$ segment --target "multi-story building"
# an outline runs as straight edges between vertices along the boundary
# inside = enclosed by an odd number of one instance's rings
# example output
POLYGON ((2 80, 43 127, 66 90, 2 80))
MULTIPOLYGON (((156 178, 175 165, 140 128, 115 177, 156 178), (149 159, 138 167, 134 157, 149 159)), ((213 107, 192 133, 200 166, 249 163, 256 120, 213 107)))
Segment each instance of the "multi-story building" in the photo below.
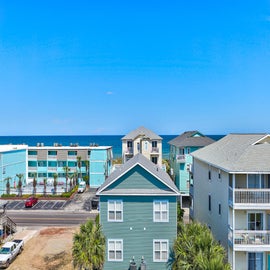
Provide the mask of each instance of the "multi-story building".
POLYGON ((45 146, 41 143, 34 147, 29 145, 28 149, 28 179, 31 180, 35 176, 38 183, 42 183, 45 177, 48 181, 53 181, 54 175, 57 174, 58 178, 58 182, 62 182, 65 183, 66 179, 64 167, 68 167, 70 171, 70 174, 77 172, 79 177, 89 175, 90 187, 98 187, 103 183, 110 173, 112 166, 112 146, 78 146, 80 145, 63 146, 57 143, 52 146, 45 146))
POLYGON ((112 173, 98 190, 96 194, 100 196, 100 221, 103 232, 106 238, 106 251, 107 251, 104 270, 135 269, 141 264, 140 269, 150 269, 161 270, 166 269, 166 263, 169 257, 169 253, 177 234, 177 198, 179 195, 179 191, 167 173, 162 170, 159 166, 154 164, 141 154, 137 154, 112 173))
POLYGON ((171 170, 171 174, 174 180, 176 185, 180 191, 181 195, 180 199, 182 203, 182 197, 189 197, 190 177, 190 171, 192 168, 192 158, 191 153, 201 148, 214 142, 214 140, 204 135, 198 131, 186 131, 177 137, 169 141, 170 149, 169 159, 171 170))
POLYGON ((25 183, 27 176, 27 145, 0 145, 0 195, 6 193, 6 185, 8 180, 11 188, 15 188, 18 184, 19 179, 16 175, 22 175, 22 184, 26 184, 25 183))
POLYGON ((192 218, 208 225, 216 239, 225 247, 228 253, 228 260, 234 270, 261 270, 270 269, 270 134, 230 134, 220 140, 193 153, 193 182, 190 190, 193 201, 190 212, 192 218))
POLYGON ((122 139, 122 158, 124 163, 130 159, 134 156, 139 153, 143 155, 157 165, 162 166, 162 138, 150 130, 144 127, 140 127, 125 135, 122 139))

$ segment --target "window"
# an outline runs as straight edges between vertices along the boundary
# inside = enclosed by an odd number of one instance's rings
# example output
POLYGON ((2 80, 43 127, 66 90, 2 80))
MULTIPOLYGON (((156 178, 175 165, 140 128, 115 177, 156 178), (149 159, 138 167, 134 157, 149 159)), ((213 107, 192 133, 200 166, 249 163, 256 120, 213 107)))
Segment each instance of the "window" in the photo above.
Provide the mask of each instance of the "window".
POLYGON ((211 180, 211 166, 209 164, 208 169, 208 180, 211 180))
POLYGON ((208 210, 211 211, 211 195, 208 195, 208 210))
POLYGON ((154 210, 154 214, 153 212, 154 218, 153 216, 154 222, 168 222, 169 220, 169 205, 168 201, 154 201, 154 207, 153 205, 154 210))
POLYGON ((152 141, 152 146, 153 148, 157 148, 157 141, 152 141))
POLYGON ((190 147, 186 148, 186 153, 189 154, 190 154, 190 148, 188 148, 190 147))
POLYGON ((248 253, 248 270, 263 270, 263 253, 248 253))
POLYGON ((29 150, 28 153, 28 155, 31 155, 36 156, 37 155, 37 151, 31 150, 29 150))
POLYGON ((221 170, 219 168, 218 173, 218 179, 221 180, 221 170))
POLYGON ((180 155, 184 155, 185 153, 184 148, 179 148, 179 153, 180 155))
POLYGON ((157 164, 158 160, 158 157, 151 157, 151 161, 155 164, 157 164))
POLYGON ((123 220, 123 201, 119 200, 109 200, 108 203, 108 221, 122 222, 123 220))
POLYGON ((38 161, 38 167, 46 167, 47 166, 47 162, 45 161, 38 161))
POLYGON ((153 261, 156 262, 167 262, 168 258, 168 240, 154 240, 153 243, 153 261))
POLYGON ((219 203, 218 206, 218 212, 220 216, 221 214, 221 203, 219 203))
POLYGON ((4 165, 3 170, 3 174, 6 174, 6 167, 4 165))
POLYGON ((263 230, 263 213, 248 213, 248 230, 263 230))
POLYGON ((137 146, 137 150, 139 153, 140 149, 140 143, 138 141, 137 146))
POLYGON ((48 161, 48 167, 57 167, 57 161, 48 161))
POLYGON ((68 150, 68 156, 76 156, 77 155, 77 151, 70 150, 69 152, 68 150))
POLYGON ((133 141, 127 141, 127 146, 128 148, 132 148, 133 147, 132 142, 133 141))
POLYGON ((108 239, 108 261, 123 261, 123 240, 121 239, 108 239))
POLYGON ((56 156, 57 155, 57 151, 53 150, 49 150, 48 153, 49 156, 56 156))

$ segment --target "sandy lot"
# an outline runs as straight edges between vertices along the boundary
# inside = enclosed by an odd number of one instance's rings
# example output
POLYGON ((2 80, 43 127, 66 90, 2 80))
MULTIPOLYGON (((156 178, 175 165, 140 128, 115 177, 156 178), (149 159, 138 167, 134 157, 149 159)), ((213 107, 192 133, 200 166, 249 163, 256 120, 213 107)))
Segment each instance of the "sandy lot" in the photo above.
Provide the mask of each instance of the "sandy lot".
MULTIPOLYGON (((29 269, 34 270, 73 270, 72 261, 72 242, 74 233, 79 230, 79 227, 67 227, 63 228, 57 227, 49 227, 38 230, 32 234, 31 238, 26 241, 25 246, 23 251, 12 263, 8 269, 13 270, 25 270, 29 269)), ((16 238, 20 236, 19 232, 16 238)), ((24 233, 27 234, 26 230, 24 233)))

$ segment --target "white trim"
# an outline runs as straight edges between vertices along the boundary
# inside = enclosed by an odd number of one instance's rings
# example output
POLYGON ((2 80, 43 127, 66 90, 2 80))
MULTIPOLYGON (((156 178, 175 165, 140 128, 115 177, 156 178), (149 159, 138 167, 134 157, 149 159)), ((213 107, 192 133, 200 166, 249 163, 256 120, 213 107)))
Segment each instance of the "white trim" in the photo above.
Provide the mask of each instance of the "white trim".
MULTIPOLYGON (((109 186, 115 182, 129 171, 134 168, 134 167, 138 165, 144 169, 145 170, 152 175, 166 186, 171 190, 172 190, 178 195, 180 195, 180 192, 172 187, 170 186, 161 179, 156 175, 154 174, 146 168, 139 162, 136 162, 133 166, 129 167, 126 171, 125 169, 122 174, 118 175, 119 176, 112 181, 106 185, 104 185, 104 187, 97 191, 96 195, 100 195, 101 192, 109 186)), ((161 167, 160 170, 162 170, 161 167)), ((175 197, 175 194, 174 195, 175 197)))
POLYGON ((270 134, 265 134, 267 135, 263 134, 261 135, 265 135, 263 137, 251 144, 251 145, 255 145, 261 141, 268 137, 270 137, 270 134))
POLYGON ((107 244, 107 255, 108 261, 119 262, 123 261, 123 249, 124 251, 123 246, 123 239, 108 239, 107 244), (109 254, 110 251, 109 246, 109 242, 114 242, 114 250, 112 251, 116 252, 116 250, 115 246, 116 242, 121 242, 121 259, 110 259, 109 254))
POLYGON ((108 200, 107 203, 107 221, 110 222, 123 222, 123 200, 108 200), (109 212, 109 207, 110 203, 113 203, 114 207, 114 219, 110 219, 109 214, 110 210, 109 212), (116 211, 117 213, 116 204, 118 202, 120 202, 121 219, 116 219, 116 211))
POLYGON ((153 222, 159 223, 160 222, 169 222, 169 201, 167 200, 154 200, 153 203, 153 222), (162 217, 162 212, 166 212, 164 211, 162 211, 161 207, 164 202, 166 203, 166 206, 167 210, 166 208, 167 217, 164 221, 162 217), (159 212, 160 214, 160 219, 156 220, 155 213, 156 212, 158 212, 158 210, 155 209, 156 203, 159 203, 160 208, 159 212))
MULTIPOLYGON (((153 239, 153 262, 167 262, 169 257, 169 240, 167 239, 153 239), (155 242, 159 242, 162 246, 162 241, 163 243, 166 242, 167 244, 167 258, 165 259, 155 259, 155 242)), ((160 252, 160 256, 162 252, 163 251, 161 247, 160 252)), ((162 257, 161 255, 160 257, 162 257)))

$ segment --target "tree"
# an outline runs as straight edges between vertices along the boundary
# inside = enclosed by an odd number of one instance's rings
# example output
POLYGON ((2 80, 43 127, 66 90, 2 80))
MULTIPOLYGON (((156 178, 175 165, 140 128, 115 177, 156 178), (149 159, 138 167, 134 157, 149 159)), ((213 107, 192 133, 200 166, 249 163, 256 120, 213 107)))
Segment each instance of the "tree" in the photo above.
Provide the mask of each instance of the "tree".
POLYGON ((33 180, 33 195, 37 194, 36 193, 36 189, 37 181, 36 180, 37 174, 35 171, 33 174, 32 172, 33 180))
POLYGON ((99 223, 99 216, 97 216, 95 222, 89 220, 84 224, 80 225, 80 232, 76 233, 73 238, 73 244, 72 251, 73 261, 74 267, 78 269, 99 270, 103 269, 105 258, 105 237, 102 232, 101 226, 99 223))
POLYGON ((84 163, 85 163, 86 171, 86 177, 85 175, 84 179, 87 185, 90 185, 89 176, 89 170, 90 164, 89 160, 85 160, 84 163))
POLYGON ((65 188, 65 192, 69 191, 68 190, 67 185, 68 187, 68 182, 69 174, 68 173, 70 172, 70 168, 67 166, 63 167, 63 169, 65 174, 66 182, 65 188))
POLYGON ((10 180, 13 178, 9 177, 7 177, 3 180, 7 181, 6 186, 6 192, 9 196, 10 192, 10 180))
POLYGON ((24 175, 22 174, 17 174, 15 175, 19 178, 18 185, 18 196, 22 196, 22 182, 24 175))
POLYGON ((80 180, 82 180, 81 165, 81 156, 77 156, 77 165, 79 169, 79 176, 80 180))
POLYGON ((46 196, 46 190, 47 182, 47 178, 44 178, 43 181, 44 187, 43 192, 43 196, 46 196))
POLYGON ((225 251, 223 247, 215 241, 211 232, 208 227, 199 223, 194 222, 192 223, 180 226, 180 230, 176 239, 167 264, 168 269, 175 270, 181 269, 186 270, 226 270, 230 269, 230 265, 227 263, 225 263, 225 251))
POLYGON ((57 192, 57 181, 58 175, 56 173, 53 175, 54 181, 53 182, 54 190, 54 194, 58 193, 57 192))

